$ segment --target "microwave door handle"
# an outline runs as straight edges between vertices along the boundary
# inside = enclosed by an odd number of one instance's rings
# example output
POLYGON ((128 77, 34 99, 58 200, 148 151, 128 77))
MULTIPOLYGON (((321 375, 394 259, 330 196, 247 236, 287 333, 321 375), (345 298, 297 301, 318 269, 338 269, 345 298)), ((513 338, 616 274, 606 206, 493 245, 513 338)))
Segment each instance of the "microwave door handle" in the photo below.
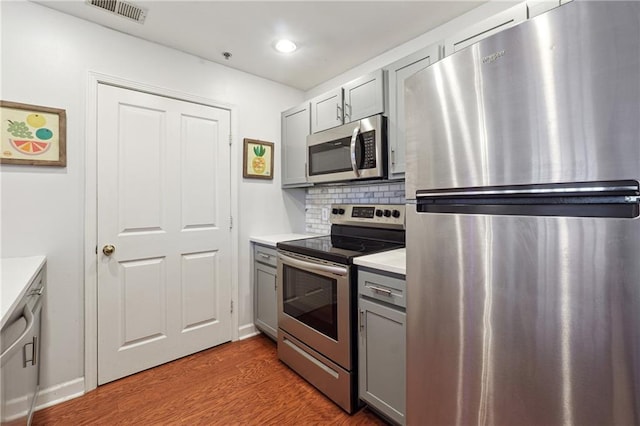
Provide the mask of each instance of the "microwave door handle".
POLYGON ((360 131, 360 127, 358 126, 354 128, 353 133, 351 139, 350 149, 351 161, 352 168, 354 173, 356 177, 360 176, 357 163, 356 162, 356 147, 357 137, 360 131))

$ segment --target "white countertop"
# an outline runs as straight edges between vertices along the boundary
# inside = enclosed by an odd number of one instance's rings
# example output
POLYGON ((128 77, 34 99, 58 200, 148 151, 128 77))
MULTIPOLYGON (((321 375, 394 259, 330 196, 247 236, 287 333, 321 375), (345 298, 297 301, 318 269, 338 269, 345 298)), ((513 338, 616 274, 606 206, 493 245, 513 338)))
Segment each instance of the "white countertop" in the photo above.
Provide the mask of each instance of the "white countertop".
POLYGON ((305 238, 316 237, 321 235, 315 234, 304 234, 291 233, 287 234, 280 234, 261 236, 249 236, 250 241, 256 243, 265 245, 271 247, 276 247, 277 242, 287 241, 305 238))
POLYGON ((29 285, 46 261, 46 256, 32 256, 28 257, 4 258, 0 259, 0 311, 1 319, 0 328, 3 327, 27 290, 29 285))
POLYGON ((377 253, 369 255, 361 256, 354 258, 354 264, 388 272, 397 273, 397 274, 406 275, 406 249, 404 248, 377 253))

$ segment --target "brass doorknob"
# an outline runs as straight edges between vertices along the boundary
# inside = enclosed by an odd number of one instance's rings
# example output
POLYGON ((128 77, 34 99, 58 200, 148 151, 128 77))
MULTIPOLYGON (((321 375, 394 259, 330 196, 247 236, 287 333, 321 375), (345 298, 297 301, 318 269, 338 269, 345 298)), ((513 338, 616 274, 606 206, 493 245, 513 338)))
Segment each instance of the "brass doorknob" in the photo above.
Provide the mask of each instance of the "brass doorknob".
POLYGON ((112 245, 105 245, 102 250, 105 255, 107 256, 111 256, 115 251, 115 247, 112 245))

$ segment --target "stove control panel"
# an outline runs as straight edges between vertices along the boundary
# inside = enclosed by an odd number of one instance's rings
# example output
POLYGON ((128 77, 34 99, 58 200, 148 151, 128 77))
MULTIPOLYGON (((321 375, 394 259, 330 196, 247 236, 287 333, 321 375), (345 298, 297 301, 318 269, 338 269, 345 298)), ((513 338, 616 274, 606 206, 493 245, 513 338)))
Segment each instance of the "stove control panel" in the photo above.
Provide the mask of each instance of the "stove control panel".
POLYGON ((335 204, 331 206, 330 223, 336 224, 362 226, 383 228, 404 229, 405 223, 405 206, 397 204, 389 204, 379 205, 371 204, 367 205, 345 204, 335 204))

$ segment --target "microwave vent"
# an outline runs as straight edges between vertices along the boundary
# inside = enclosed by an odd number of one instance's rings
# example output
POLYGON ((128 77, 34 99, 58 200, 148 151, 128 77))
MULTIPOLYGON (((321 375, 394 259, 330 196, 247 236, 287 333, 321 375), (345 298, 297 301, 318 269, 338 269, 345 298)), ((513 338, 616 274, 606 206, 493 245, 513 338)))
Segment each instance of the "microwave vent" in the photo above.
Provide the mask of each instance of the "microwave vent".
POLYGON ((119 0, 86 0, 87 4, 112 13, 118 16, 124 17, 137 22, 143 23, 146 17, 147 9, 142 8, 130 2, 119 0))

